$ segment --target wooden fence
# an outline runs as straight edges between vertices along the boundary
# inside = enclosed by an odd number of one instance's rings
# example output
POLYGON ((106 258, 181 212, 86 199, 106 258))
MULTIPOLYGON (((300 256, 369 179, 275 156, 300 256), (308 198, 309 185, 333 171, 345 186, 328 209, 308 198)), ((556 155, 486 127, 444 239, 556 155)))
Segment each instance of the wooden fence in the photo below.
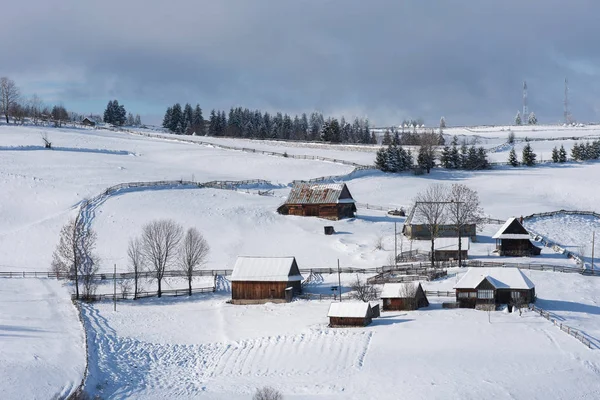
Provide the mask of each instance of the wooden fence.
POLYGON ((560 322, 550 313, 532 304, 529 307, 530 310, 535 312, 546 319, 553 323, 554 325, 559 327, 562 331, 574 337, 586 346, 591 349, 592 348, 591 341, 584 335, 578 330, 570 327, 560 322))
MULTIPOLYGON (((189 289, 170 289, 161 291, 161 296, 168 297, 189 296, 189 289)), ((86 301, 97 301, 108 300, 115 301, 115 294, 96 294, 86 298, 86 301)), ((137 299, 156 297, 158 296, 158 291, 143 291, 137 293, 137 299)), ((192 294, 214 292, 216 287, 203 287, 201 288, 192 288, 192 294)), ((133 293, 116 293, 116 300, 132 300, 134 297, 133 293)), ((71 299, 75 301, 75 294, 71 294, 71 299)))
POLYGON ((546 271, 569 273, 576 273, 588 275, 600 275, 597 271, 586 270, 579 267, 569 267, 552 265, 540 264, 509 263, 499 262, 493 262, 474 260, 467 260, 466 262, 467 266, 476 268, 479 267, 506 268, 517 268, 529 270, 546 271))
POLYGON ((425 292, 426 296, 437 297, 454 297, 456 296, 456 292, 454 291, 438 291, 426 290, 425 292))

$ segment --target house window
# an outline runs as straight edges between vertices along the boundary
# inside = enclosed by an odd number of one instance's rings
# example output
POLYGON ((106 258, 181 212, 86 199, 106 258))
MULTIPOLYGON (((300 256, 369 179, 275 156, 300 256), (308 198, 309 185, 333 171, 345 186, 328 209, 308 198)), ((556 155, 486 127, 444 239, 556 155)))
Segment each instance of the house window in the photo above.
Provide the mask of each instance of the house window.
POLYGON ((477 292, 469 292, 469 297, 472 298, 476 298, 477 296, 477 292))
POLYGON ((459 298, 465 298, 469 297, 470 292, 459 292, 458 295, 459 298))
POLYGON ((512 291, 511 294, 511 298, 514 300, 520 299, 521 297, 521 292, 516 291, 512 291))
POLYGON ((480 299, 493 299, 494 297, 494 291, 492 290, 478 290, 477 294, 477 298, 480 299))

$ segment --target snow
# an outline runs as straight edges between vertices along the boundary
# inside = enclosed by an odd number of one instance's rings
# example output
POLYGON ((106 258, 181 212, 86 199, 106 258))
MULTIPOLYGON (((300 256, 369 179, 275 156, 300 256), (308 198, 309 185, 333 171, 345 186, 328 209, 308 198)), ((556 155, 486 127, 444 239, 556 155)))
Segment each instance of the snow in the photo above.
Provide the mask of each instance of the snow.
POLYGON ((85 343, 83 330, 76 310, 71 303, 69 294, 59 281, 45 279, 0 279, 0 377, 0 396, 4 399, 24 399, 65 398, 77 388, 81 381, 85 367, 85 343))
POLYGON ((535 287, 534 283, 518 268, 469 268, 469 270, 455 286, 454 289, 471 289, 475 288, 480 284, 482 280, 487 278, 496 289, 531 289, 535 287))
MULTIPOLYGON (((119 301, 115 313, 110 302, 82 305, 90 350, 90 373, 86 389, 105 398, 167 398, 248 399, 257 386, 272 385, 291 399, 399 398, 472 398, 527 399, 600 397, 600 280, 587 275, 522 271, 536 285, 537 305, 557 316, 557 320, 583 332, 594 343, 592 351, 535 313, 492 313, 490 323, 486 312, 441 309, 441 303, 454 299, 429 297, 430 307, 410 312, 385 312, 367 328, 329 329, 327 315, 331 301, 298 300, 288 304, 232 305, 229 279, 195 278, 194 287, 216 287, 218 292, 173 298, 119 301)), ((394 248, 394 225, 406 219, 359 206, 356 218, 338 221, 279 215, 275 210, 289 196, 291 181, 351 173, 353 167, 339 163, 278 157, 103 130, 0 126, 0 271, 47 271, 61 226, 76 214, 81 201, 103 192, 109 186, 126 182, 173 180, 194 181, 264 179, 272 183, 230 190, 171 187, 122 191, 101 201, 88 221, 98 234, 97 252, 101 259, 100 271, 127 270, 127 240, 140 234, 143 225, 156 218, 170 218, 186 227, 197 227, 212 247, 206 269, 231 269, 239 255, 279 257, 295 256, 300 268, 344 267, 369 268, 385 265, 394 248), (56 150, 39 150, 41 133, 46 131, 56 150), (334 226, 336 235, 323 235, 324 225, 334 226), (382 236, 383 250, 376 247, 382 236)), ((69 298, 69 287, 48 279, 3 279, 0 286, 0 365, 2 398, 46 398, 70 392, 83 378, 85 350, 82 328, 69 298)), ((515 168, 501 167, 487 171, 453 171, 434 169, 430 175, 390 174, 367 169, 341 178, 359 205, 367 203, 395 209, 411 207, 415 194, 433 183, 462 183, 478 191, 485 213, 498 219, 563 209, 596 210, 600 195, 597 185, 600 162, 515 168)), ((196 137, 219 144, 333 158, 372 165, 377 146, 344 146, 196 137)), ((592 217, 559 217, 526 221, 526 228, 570 247, 587 240, 587 254, 591 254, 591 233, 600 227, 592 217)), ((536 258, 500 258, 491 254, 498 225, 483 225, 469 248, 469 259, 574 266, 574 262, 546 247, 536 258)), ((567 144, 571 137, 598 137, 599 127, 510 127, 520 137, 552 140, 531 142, 533 146, 567 144)), ((505 142, 508 131, 502 127, 446 128, 445 135, 459 134, 490 149, 505 142)), ((307 293, 332 295, 331 286, 338 286, 338 275, 312 275, 313 280, 302 288, 307 293)), ((425 290, 451 290, 467 271, 456 268, 446 279, 421 283, 425 290)), ((410 241, 398 234, 398 251, 430 248, 429 241, 410 241)), ((341 274, 341 291, 346 295, 357 275, 341 274)), ((169 277, 167 288, 186 288, 186 281, 169 277)), ((104 282, 98 292, 111 293, 109 282, 104 282)), ((155 282, 144 282, 145 290, 153 290, 155 282)))
POLYGON ((302 275, 291 275, 293 264, 296 258, 292 257, 248 257, 245 256, 237 258, 230 280, 233 281, 273 281, 277 282, 288 281, 303 281, 302 275))
POLYGON ((406 297, 407 293, 411 293, 404 290, 409 287, 415 291, 418 287, 420 282, 405 282, 403 283, 388 283, 384 284, 380 296, 382 299, 387 298, 401 298, 406 297))
POLYGON ((494 239, 529 239, 531 235, 527 234, 504 233, 509 226, 515 221, 516 221, 516 218, 512 217, 505 222, 502 226, 492 237, 494 239))
MULTIPOLYGON (((435 250, 452 251, 457 251, 459 246, 458 247, 459 242, 458 238, 450 238, 440 237, 435 240, 434 247, 435 250)), ((469 250, 471 241, 469 237, 461 237, 460 242, 461 246, 461 250, 469 250)))
POLYGON ((370 307, 370 304, 365 302, 335 302, 330 305, 327 317, 354 318, 364 318, 368 315, 368 311, 370 307))

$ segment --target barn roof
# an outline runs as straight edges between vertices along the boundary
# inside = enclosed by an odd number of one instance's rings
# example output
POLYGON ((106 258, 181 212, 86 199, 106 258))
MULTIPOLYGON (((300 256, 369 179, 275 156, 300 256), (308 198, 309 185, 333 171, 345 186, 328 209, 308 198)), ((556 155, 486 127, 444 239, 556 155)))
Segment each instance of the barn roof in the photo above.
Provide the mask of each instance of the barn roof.
POLYGON ((237 258, 230 280, 231 281, 269 281, 278 282, 301 281, 303 278, 298 269, 295 261, 295 257, 255 257, 241 256, 237 258))
POLYGON ((371 310, 370 304, 365 302, 335 302, 330 305, 329 311, 327 316, 330 317, 355 318, 365 318, 370 316, 371 310))
POLYGON ((497 289, 531 289, 535 287, 532 281, 518 268, 505 268, 501 267, 481 268, 470 268, 460 281, 455 285, 454 289, 475 289, 485 278, 497 289))
POLYGON ((504 224, 491 238, 498 239, 529 239, 530 237, 528 232, 522 225, 517 218, 512 217, 507 220, 504 224))
MULTIPOLYGON (((458 251, 458 238, 453 238, 449 237, 449 238, 443 237, 445 238, 435 238, 434 249, 438 251, 458 251)), ((461 250, 466 251, 464 250, 469 250, 470 246, 470 238, 466 237, 461 237, 461 250)))
POLYGON ((416 291, 421 284, 418 282, 405 282, 401 283, 385 283, 382 290, 380 298, 405 298, 407 297, 406 293, 405 288, 416 291))
POLYGON ((321 184, 314 184, 302 182, 294 184, 288 197, 285 204, 320 204, 343 203, 355 203, 345 183, 321 184))

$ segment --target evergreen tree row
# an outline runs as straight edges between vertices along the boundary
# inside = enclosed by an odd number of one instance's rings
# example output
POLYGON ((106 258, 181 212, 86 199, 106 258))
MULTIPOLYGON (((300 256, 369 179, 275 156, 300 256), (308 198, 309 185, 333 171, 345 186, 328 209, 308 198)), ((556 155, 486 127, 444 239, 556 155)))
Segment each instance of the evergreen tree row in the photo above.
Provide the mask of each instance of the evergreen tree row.
POLYGON ((325 119, 321 113, 312 113, 309 118, 305 113, 293 117, 287 114, 278 113, 274 114, 257 110, 253 111, 239 107, 230 109, 228 115, 225 111, 211 110, 207 126, 207 132, 205 132, 201 109, 198 105, 194 110, 188 104, 182 109, 179 103, 167 109, 163 123, 163 127, 176 134, 188 134, 195 133, 199 135, 220 136, 265 139, 275 139, 313 141, 322 141, 336 143, 353 143, 376 144, 376 136, 370 131, 368 120, 356 119, 351 123, 347 122, 343 117, 339 120, 335 118, 325 119))
POLYGON ((555 146, 552 151, 552 161, 555 163, 563 163, 567 162, 567 153, 562 144, 559 150, 555 146))
POLYGON ((181 104, 177 103, 170 107, 168 107, 165 113, 162 126, 173 133, 190 135, 192 134, 201 135, 205 135, 205 124, 201 108, 198 104, 194 109, 188 102, 182 109, 181 104))
POLYGON ((534 166, 536 163, 537 155, 534 153, 529 141, 524 147, 522 151, 522 160, 520 164, 514 147, 511 148, 508 159, 508 164, 514 167, 518 166, 522 164, 526 166, 534 166))
POLYGON ((108 102, 107 107, 104 112, 103 119, 105 123, 107 123, 120 126, 124 125, 127 119, 127 114, 124 105, 120 105, 116 99, 108 102))
POLYGON ((459 151, 458 144, 458 140, 456 136, 454 136, 450 146, 445 146, 442 150, 440 157, 440 162, 443 168, 450 169, 477 170, 488 169, 490 166, 485 149, 482 147, 476 148, 473 144, 469 147, 465 144, 461 145, 459 151))
POLYGON ((382 147, 378 150, 376 155, 375 166, 379 169, 385 172, 399 172, 409 170, 413 167, 413 157, 410 150, 405 150, 402 146, 398 146, 395 144, 390 144, 386 148, 382 147))
MULTIPOLYGON (((384 133, 382 140, 382 144, 385 146, 394 143, 397 145, 408 146, 419 146, 422 142, 422 133, 417 132, 414 126, 412 130, 402 128, 401 132, 392 127, 391 130, 387 129, 384 133)), ((444 137, 442 131, 440 130, 436 137, 437 145, 444 145, 445 143, 444 137)))
POLYGON ((571 157, 576 161, 580 161, 591 160, 600 158, 600 140, 596 140, 592 142, 580 143, 581 144, 575 143, 571 151, 571 157))

